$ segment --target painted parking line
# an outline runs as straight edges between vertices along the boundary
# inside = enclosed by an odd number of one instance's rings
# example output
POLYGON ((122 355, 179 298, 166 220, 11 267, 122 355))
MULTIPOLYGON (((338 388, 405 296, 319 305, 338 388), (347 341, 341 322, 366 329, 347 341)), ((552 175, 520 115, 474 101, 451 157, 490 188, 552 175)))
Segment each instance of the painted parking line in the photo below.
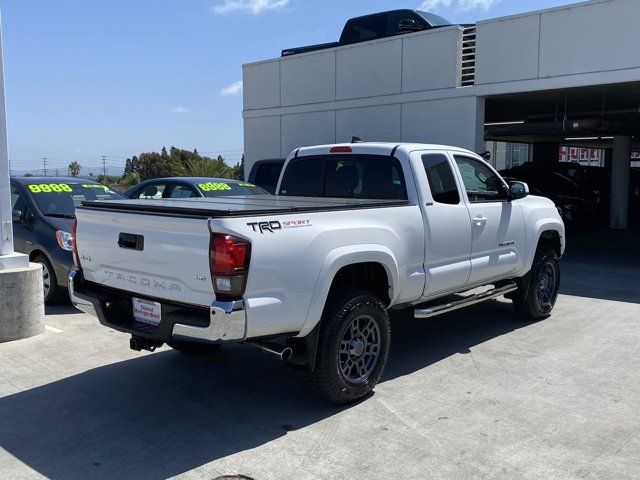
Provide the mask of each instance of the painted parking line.
POLYGON ((57 328, 45 324, 45 326, 46 330, 50 331, 54 333, 63 333, 63 330, 61 330, 57 328))

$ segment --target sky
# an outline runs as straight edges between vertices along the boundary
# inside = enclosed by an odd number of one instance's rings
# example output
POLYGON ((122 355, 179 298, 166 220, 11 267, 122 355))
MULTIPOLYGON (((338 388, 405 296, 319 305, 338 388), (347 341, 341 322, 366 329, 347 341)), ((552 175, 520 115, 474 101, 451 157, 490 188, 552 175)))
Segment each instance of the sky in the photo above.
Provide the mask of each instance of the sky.
POLYGON ((397 8, 420 8, 440 14, 455 23, 472 23, 478 20, 571 3, 563 0, 186 0, 0 0, 2 16, 9 151, 12 170, 38 170, 46 156, 49 168, 65 170, 70 161, 77 160, 86 171, 100 167, 104 154, 110 171, 119 170, 127 157, 146 151, 158 151, 164 146, 198 150, 202 154, 223 155, 230 165, 238 161, 243 149, 242 105, 242 63, 278 57, 282 48, 337 41, 345 21, 350 17, 397 8))

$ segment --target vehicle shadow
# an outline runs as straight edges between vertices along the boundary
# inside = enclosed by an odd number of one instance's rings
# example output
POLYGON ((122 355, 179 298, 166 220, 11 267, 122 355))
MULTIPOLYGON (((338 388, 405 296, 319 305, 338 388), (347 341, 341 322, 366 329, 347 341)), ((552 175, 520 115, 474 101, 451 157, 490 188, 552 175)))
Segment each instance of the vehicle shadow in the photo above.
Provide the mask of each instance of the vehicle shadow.
POLYGON ((83 312, 77 309, 70 303, 66 303, 58 305, 45 306, 45 315, 70 315, 83 314, 83 312))
MULTIPOLYGON (((0 399, 0 446, 31 468, 49 478, 81 479, 92 478, 149 479, 177 475, 223 457, 262 445, 298 429, 334 415, 350 407, 336 407, 316 397, 300 372, 286 368, 276 358, 245 345, 230 345, 207 357, 192 357, 166 350, 98 368, 39 387, 0 399)), ((467 352, 473 346, 527 325, 516 318, 509 303, 491 301, 431 320, 414 320, 403 314, 392 313, 392 352, 383 382, 424 368, 453 354, 467 352)))

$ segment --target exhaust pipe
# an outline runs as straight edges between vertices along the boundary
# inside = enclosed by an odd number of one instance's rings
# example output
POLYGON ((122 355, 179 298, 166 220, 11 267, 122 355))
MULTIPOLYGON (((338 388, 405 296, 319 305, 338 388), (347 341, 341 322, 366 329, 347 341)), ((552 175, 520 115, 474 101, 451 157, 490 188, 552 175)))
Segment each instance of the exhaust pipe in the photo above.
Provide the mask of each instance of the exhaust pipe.
POLYGON ((281 360, 285 361, 289 360, 293 356, 293 352, 292 348, 273 343, 258 341, 254 341, 256 342, 251 342, 252 345, 264 351, 278 356, 281 360))

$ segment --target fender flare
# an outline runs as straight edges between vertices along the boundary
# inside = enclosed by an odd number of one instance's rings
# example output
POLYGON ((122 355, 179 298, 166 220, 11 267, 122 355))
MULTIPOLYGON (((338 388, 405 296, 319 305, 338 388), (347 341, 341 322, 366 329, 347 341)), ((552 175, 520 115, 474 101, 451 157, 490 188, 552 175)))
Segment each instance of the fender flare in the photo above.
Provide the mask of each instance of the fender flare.
POLYGON ((349 265, 361 263, 378 263, 382 265, 386 272, 390 285, 389 297, 392 305, 399 294, 399 271, 397 261, 392 251, 387 246, 376 244, 362 244, 339 247, 329 252, 326 256, 318 274, 314 291, 303 327, 297 337, 303 337, 309 334, 320 321, 334 278, 340 269, 349 265))
POLYGON ((560 238, 561 246, 561 254, 564 253, 565 244, 564 237, 564 224, 559 220, 552 220, 545 218, 546 219, 541 219, 536 222, 534 228, 534 234, 530 237, 534 240, 529 246, 525 263, 524 272, 528 273, 531 270, 539 242, 544 231, 553 231, 557 232, 560 238))

